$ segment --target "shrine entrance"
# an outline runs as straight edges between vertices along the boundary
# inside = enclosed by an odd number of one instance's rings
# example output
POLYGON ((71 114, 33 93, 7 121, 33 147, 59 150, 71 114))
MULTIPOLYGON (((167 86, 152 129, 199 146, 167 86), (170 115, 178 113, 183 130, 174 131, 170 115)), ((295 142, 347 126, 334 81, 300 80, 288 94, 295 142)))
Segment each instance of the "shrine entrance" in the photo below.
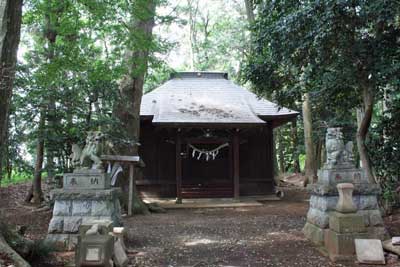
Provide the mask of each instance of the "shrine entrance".
POLYGON ((233 191, 232 162, 231 143, 227 140, 189 140, 182 145, 183 156, 182 159, 182 186, 181 190, 182 198, 229 198, 233 197, 233 191))

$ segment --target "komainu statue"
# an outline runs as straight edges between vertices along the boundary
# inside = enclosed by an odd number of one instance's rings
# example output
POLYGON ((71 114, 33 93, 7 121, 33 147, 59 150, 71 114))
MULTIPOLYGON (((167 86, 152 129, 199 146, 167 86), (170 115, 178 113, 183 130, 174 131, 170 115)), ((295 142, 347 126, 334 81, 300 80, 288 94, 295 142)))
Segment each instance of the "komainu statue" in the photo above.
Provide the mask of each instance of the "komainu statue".
POLYGON ((333 167, 339 165, 353 165, 354 158, 353 157, 353 142, 348 142, 345 146, 343 139, 343 134, 341 128, 328 128, 326 136, 326 148, 327 156, 326 167, 333 167))
POLYGON ((101 139, 103 138, 103 134, 98 131, 89 131, 87 136, 85 145, 82 150, 77 144, 73 144, 72 147, 71 162, 75 169, 78 167, 85 168, 97 169, 101 168, 101 161, 99 156, 100 152, 101 139))

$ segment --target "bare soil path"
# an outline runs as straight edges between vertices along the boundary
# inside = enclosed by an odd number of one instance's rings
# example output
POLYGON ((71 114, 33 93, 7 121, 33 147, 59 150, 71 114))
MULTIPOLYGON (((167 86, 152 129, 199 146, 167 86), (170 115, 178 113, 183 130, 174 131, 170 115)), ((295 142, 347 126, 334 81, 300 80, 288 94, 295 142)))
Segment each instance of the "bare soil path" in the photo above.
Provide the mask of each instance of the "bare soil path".
POLYGON ((320 254, 304 236, 301 231, 305 223, 305 215, 308 209, 308 204, 304 198, 304 193, 286 194, 290 200, 265 202, 263 206, 257 207, 214 209, 170 210, 165 214, 155 214, 148 216, 137 216, 126 220, 125 225, 128 229, 128 246, 136 252, 131 264, 138 267, 147 266, 229 266, 233 267, 240 266, 305 266, 354 266, 350 265, 333 264, 325 257, 320 254))
MULTIPOLYGON (((130 266, 141 267, 215 267, 219 266, 224 267, 292 266, 309 267, 319 266, 323 267, 338 266, 362 266, 355 263, 345 265, 332 263, 317 250, 304 236, 301 231, 305 223, 305 216, 308 210, 307 193, 297 190, 287 190, 283 201, 266 201, 263 206, 255 207, 204 209, 192 209, 170 210, 164 214, 155 214, 144 216, 136 216, 123 220, 128 232, 127 245, 129 249, 130 266)), ((33 211, 28 207, 19 205, 29 187, 28 185, 20 185, 7 188, 0 188, 0 209, 3 213, 3 218, 13 225, 27 225, 27 237, 36 239, 45 237, 49 221, 51 217, 51 211, 33 211)), ((73 260, 73 253, 59 253, 32 265, 43 267, 65 266, 66 262, 73 260)), ((393 215, 385 218, 386 225, 393 235, 400 235, 400 212, 398 211, 393 215)), ((399 262, 395 261, 386 266, 400 266, 399 262)))

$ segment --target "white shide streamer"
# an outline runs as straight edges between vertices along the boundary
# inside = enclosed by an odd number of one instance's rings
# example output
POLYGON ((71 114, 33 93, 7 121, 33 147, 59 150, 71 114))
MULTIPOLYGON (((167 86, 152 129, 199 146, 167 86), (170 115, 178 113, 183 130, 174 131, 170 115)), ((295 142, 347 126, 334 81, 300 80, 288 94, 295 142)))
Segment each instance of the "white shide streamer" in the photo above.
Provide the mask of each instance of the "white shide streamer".
POLYGON ((195 156, 197 160, 200 160, 204 154, 206 162, 207 161, 211 160, 209 159, 215 160, 216 157, 219 153, 220 149, 225 148, 223 147, 228 147, 229 145, 230 144, 226 143, 224 144, 223 144, 214 149, 210 150, 200 149, 190 144, 189 143, 189 147, 193 150, 192 153, 192 158, 195 158, 195 156))

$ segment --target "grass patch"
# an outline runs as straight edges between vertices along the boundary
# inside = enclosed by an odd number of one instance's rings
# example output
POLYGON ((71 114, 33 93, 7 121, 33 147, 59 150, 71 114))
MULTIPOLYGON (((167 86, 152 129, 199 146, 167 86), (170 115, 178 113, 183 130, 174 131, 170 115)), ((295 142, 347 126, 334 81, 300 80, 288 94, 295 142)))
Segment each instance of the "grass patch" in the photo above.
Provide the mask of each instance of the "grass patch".
POLYGON ((26 182, 31 181, 33 177, 32 173, 24 171, 13 170, 10 179, 9 179, 5 177, 1 180, 0 181, 0 187, 6 187, 8 186, 26 182))

